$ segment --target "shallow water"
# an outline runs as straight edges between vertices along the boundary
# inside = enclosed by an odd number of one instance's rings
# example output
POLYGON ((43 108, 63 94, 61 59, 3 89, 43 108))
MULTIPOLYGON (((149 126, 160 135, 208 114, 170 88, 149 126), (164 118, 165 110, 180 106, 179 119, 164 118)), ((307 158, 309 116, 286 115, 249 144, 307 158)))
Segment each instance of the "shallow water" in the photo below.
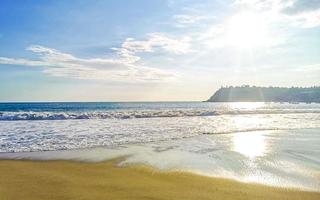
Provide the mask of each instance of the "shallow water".
POLYGON ((35 152, 11 153, 0 153, 0 159, 28 159, 51 160, 61 159, 66 160, 77 160, 91 162, 96 162, 110 159, 122 156, 127 156, 125 160, 119 164, 124 165, 131 163, 144 163, 163 170, 185 170, 209 176, 229 178, 235 179, 244 182, 251 182, 283 187, 293 187, 306 190, 320 191, 320 129, 297 129, 295 130, 288 130, 240 132, 231 134, 211 135, 202 135, 189 138, 159 142, 140 144, 123 145, 112 148, 103 147, 90 149, 59 151, 35 152))

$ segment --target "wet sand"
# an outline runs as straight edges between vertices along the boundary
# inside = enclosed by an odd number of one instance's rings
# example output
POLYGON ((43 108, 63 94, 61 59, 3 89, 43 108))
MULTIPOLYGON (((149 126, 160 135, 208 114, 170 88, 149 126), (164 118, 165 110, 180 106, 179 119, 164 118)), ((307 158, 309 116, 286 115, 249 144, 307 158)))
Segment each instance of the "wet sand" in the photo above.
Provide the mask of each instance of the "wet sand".
POLYGON ((77 199, 138 199, 140 200, 147 199, 220 199, 288 199, 292 200, 299 199, 320 199, 320 193, 294 190, 267 186, 255 184, 248 184, 226 179, 212 178, 193 174, 188 172, 160 171, 147 166, 133 165, 122 167, 117 166, 117 160, 93 163, 73 161, 33 161, 11 160, 0 160, 0 199, 11 200, 21 199, 28 200, 46 199, 50 200, 77 199))

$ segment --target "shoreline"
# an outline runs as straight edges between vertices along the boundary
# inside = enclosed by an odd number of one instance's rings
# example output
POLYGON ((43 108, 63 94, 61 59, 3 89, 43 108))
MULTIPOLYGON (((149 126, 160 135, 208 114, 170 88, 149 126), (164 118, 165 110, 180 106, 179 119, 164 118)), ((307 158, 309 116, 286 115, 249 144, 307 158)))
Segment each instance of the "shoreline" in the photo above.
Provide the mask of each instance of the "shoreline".
POLYGON ((0 160, 0 197, 4 199, 102 199, 198 199, 303 199, 320 199, 320 192, 301 191, 297 189, 276 187, 250 183, 244 183, 228 179, 203 176, 186 171, 181 171, 159 170, 143 164, 129 164, 125 166, 119 166, 118 164, 122 159, 118 158, 113 160, 93 163, 77 161, 64 161, 60 160, 50 161, 10 160, 0 160))
POLYGON ((319 129, 313 129, 305 130, 270 131, 242 132, 233 134, 219 135, 205 135, 177 140, 118 146, 114 148, 109 148, 105 147, 71 150, 6 153, 0 153, 0 160, 35 161, 39 160, 43 162, 48 161, 69 161, 93 163, 100 163, 107 162, 114 159, 123 158, 119 164, 125 166, 129 165, 142 164, 149 166, 162 171, 180 170, 212 178, 224 178, 241 182, 259 184, 274 187, 298 189, 305 191, 311 191, 320 192, 320 179, 318 145, 319 137, 317 137, 319 129), (302 143, 298 143, 291 138, 309 140, 308 147, 309 151, 306 153, 306 147, 302 143), (277 141, 283 141, 278 144, 277 141))

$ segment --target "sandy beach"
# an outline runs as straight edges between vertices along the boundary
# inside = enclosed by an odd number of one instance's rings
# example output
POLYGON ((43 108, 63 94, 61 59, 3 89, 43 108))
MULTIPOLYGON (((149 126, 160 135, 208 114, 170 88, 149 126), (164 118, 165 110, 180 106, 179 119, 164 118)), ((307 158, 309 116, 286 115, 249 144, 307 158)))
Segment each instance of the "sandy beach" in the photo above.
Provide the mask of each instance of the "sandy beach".
MULTIPOLYGON (((211 199, 320 199, 320 136, 319 117, 320 109, 319 105, 307 104, 298 106, 283 104, 245 104, 244 109, 242 104, 230 104, 227 110, 224 104, 173 103, 169 106, 177 107, 170 110, 166 104, 156 103, 155 105, 143 104, 144 108, 140 109, 140 104, 120 105, 131 106, 133 110, 103 111, 88 110, 87 117, 95 117, 87 119, 69 119, 81 115, 82 111, 77 113, 69 111, 64 114, 47 111, 34 114, 26 112, 7 112, 1 115, 11 120, 0 120, 0 200, 30 200, 91 199, 95 200, 104 199, 170 199, 175 200, 194 199, 198 200, 211 199), (229 114, 210 115, 210 110, 219 110, 229 114), (110 114, 121 118, 103 118, 110 114), (130 116, 134 118, 122 119, 123 116, 130 116), (255 106, 263 106, 258 111, 255 106), (19 117, 32 117, 28 120, 19 117), (165 107, 160 111, 155 108, 165 107), (164 114, 168 117, 158 117, 164 114), (147 110, 150 106, 154 110, 147 110)), ((78 104, 67 105, 77 108, 78 104)), ((101 104, 90 104, 90 106, 96 106, 101 104)))
POLYGON ((91 163, 72 161, 30 161, 2 160, 0 163, 0 198, 8 200, 19 199, 31 200, 42 199, 54 200, 55 199, 164 199, 293 199, 320 199, 320 193, 300 191, 296 190, 265 186, 257 184, 250 184, 242 183, 231 180, 206 177, 186 172, 168 171, 159 171, 147 166, 135 165, 131 165, 124 167, 117 167, 117 160, 95 163, 91 163))
POLYGON ((121 1, 117 0, 45 1, 2 0, 0 6, 0 200, 320 200, 320 5, 320 0, 151 0, 121 1))

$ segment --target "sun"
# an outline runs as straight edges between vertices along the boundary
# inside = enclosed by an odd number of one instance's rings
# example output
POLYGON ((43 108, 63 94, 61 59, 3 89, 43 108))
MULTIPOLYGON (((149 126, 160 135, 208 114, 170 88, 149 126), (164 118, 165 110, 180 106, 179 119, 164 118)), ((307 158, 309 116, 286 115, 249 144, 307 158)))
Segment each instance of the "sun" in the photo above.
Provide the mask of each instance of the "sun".
POLYGON ((258 14, 246 12, 235 15, 227 22, 227 29, 226 40, 229 45, 241 48, 253 48, 259 46, 267 45, 269 43, 268 38, 268 34, 266 21, 263 17, 258 14))

